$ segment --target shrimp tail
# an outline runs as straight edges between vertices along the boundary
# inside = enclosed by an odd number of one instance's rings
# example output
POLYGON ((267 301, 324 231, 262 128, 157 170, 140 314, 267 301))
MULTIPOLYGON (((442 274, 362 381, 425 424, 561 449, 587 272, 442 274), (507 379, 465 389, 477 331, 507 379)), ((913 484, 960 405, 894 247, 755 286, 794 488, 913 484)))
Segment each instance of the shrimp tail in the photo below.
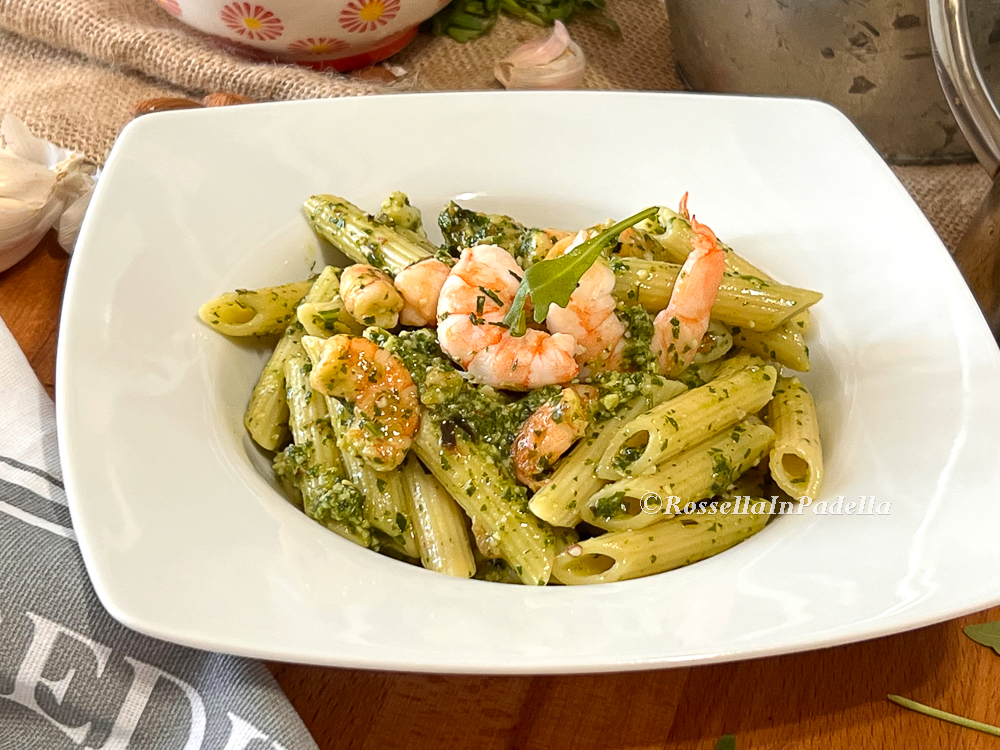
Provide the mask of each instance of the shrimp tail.
POLYGON ((694 235, 691 240, 692 249, 680 272, 667 306, 654 318, 654 335, 651 347, 658 359, 663 374, 677 374, 691 364, 707 331, 712 307, 716 300, 725 269, 725 254, 712 230, 692 216, 690 222, 694 235))

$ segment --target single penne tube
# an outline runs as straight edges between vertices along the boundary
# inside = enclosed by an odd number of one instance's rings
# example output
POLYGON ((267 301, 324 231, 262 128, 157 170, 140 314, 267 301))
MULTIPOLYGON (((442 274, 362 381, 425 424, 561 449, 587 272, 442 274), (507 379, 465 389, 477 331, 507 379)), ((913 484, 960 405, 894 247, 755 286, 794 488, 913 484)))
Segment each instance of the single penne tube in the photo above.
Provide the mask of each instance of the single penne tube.
MULTIPOLYGON (((823 296, 817 292, 783 285, 756 277, 734 275, 728 272, 723 277, 711 314, 713 319, 730 326, 738 326, 760 331, 770 330, 819 301, 823 296)), ((657 313, 668 305, 681 265, 631 258, 620 258, 614 264, 616 279, 614 295, 627 304, 639 304, 652 313, 657 313)))
POLYGON ((404 486, 408 493, 413 511, 414 529, 420 547, 422 564, 427 569, 453 576, 465 578, 472 577, 476 571, 476 564, 469 540, 466 518, 462 510, 443 486, 428 472, 414 455, 410 454, 400 471, 404 486))
POLYGON ((700 364, 694 363, 675 376, 677 380, 681 382, 689 388, 694 388, 702 386, 714 378, 719 370, 724 359, 719 359, 700 364))
POLYGON ((760 462, 774 443, 774 431, 755 417, 750 417, 710 439, 659 465, 654 473, 628 478, 604 486, 582 505, 581 520, 609 531, 644 528, 683 511, 689 512, 699 502, 725 492, 737 478, 760 462))
POLYGON ((652 408, 678 395, 686 390, 685 386, 677 381, 657 377, 645 393, 637 397, 617 415, 606 421, 591 425, 586 434, 577 444, 557 465, 549 481, 534 494, 529 503, 530 510, 538 517, 558 527, 573 527, 580 518, 580 508, 584 501, 600 489, 608 481, 597 476, 595 470, 601 457, 617 431, 652 408))
MULTIPOLYGON (((301 342, 303 327, 296 320, 289 324, 264 367, 259 378, 252 391, 244 416, 244 425, 255 442, 266 450, 277 451, 289 441, 288 419, 289 415, 286 396, 284 365, 289 358, 302 352, 301 342)), ((315 280, 303 299, 303 304, 328 301, 340 292, 335 268, 327 267, 315 280)))
POLYGON ((346 199, 331 195, 317 195, 307 199, 304 207, 307 218, 314 231, 355 262, 371 265, 393 275, 410 265, 434 254, 437 249, 428 240, 420 240, 411 232, 403 234, 377 220, 346 199))
POLYGON ((718 368, 715 372, 713 379, 721 379, 749 366, 763 366, 768 364, 767 360, 755 354, 734 348, 733 352, 727 357, 721 360, 718 368))
POLYGON ((263 337, 282 333, 295 318, 295 308, 314 284, 310 280, 251 290, 242 289, 220 295, 206 303, 199 309, 199 317, 219 333, 235 337, 263 337))
POLYGON ((283 479, 295 483, 301 494, 304 513, 342 536, 363 546, 370 546, 372 540, 365 514, 363 493, 345 477, 341 456, 337 447, 324 397, 312 390, 308 378, 308 359, 300 352, 286 359, 284 364, 288 395, 289 421, 295 453, 286 457, 285 463, 291 474, 283 479))
POLYGON ((524 489, 504 475, 494 457, 485 454, 453 424, 440 421, 429 411, 424 411, 413 445, 419 458, 484 534, 496 543, 503 557, 517 573, 523 583, 530 585, 543 585, 549 581, 555 552, 555 539, 552 529, 528 510, 524 489))
POLYGON ((320 301, 303 301, 296 310, 296 317, 307 335, 325 338, 341 333, 360 335, 363 329, 348 312, 339 292, 339 278, 341 269, 330 266, 323 270, 323 275, 328 275, 328 281, 336 280, 336 290, 327 299, 320 301))
POLYGON ((342 299, 338 295, 335 299, 320 303, 302 303, 297 309, 297 319, 304 329, 307 335, 323 338, 327 338, 335 334, 344 333, 358 335, 362 329, 346 310, 342 299))
MULTIPOLYGON (((726 252, 726 268, 731 274, 739 276, 745 279, 760 279, 771 284, 777 280, 723 244, 723 248, 726 252)), ((808 333, 811 320, 810 310, 806 307, 792 316, 785 322, 795 324, 793 329, 802 334, 808 333)))
MULTIPOLYGON (((328 413, 333 435, 348 477, 365 495, 365 516, 371 527, 380 531, 395 542, 401 552, 410 558, 420 558, 420 552, 415 535, 412 509, 398 472, 381 472, 374 469, 360 456, 346 438, 346 431, 350 421, 350 415, 346 407, 336 398, 322 395, 328 413)), ((303 337, 302 344, 311 363, 314 367, 321 357, 322 339, 311 337, 303 337)))
POLYGON ((806 496, 815 501, 820 491, 823 474, 823 461, 818 419, 814 401, 810 393, 797 377, 785 378, 778 379, 773 398, 766 409, 765 418, 775 433, 774 445, 770 453, 769 467, 772 478, 781 489, 794 498, 806 496))
MULTIPOLYGON (((659 207, 658 214, 635 225, 635 229, 651 240, 659 248, 658 259, 677 264, 683 264, 692 248, 691 242, 695 235, 688 220, 670 208, 659 207)), ((737 253, 730 247, 720 241, 719 245, 726 255, 725 263, 727 271, 736 274, 752 276, 771 281, 775 280, 758 267, 737 253)))
POLYGON ((244 426, 257 444, 270 451, 277 451, 288 442, 290 435, 288 425, 289 415, 285 385, 284 364, 297 353, 301 355, 301 327, 294 325, 289 327, 279 341, 264 367, 256 385, 253 390, 244 415, 244 426))
POLYGON ((395 542, 401 552, 409 558, 421 559, 421 552, 416 537, 412 510, 399 471, 377 472, 361 459, 351 454, 352 468, 358 471, 360 485, 366 496, 366 515, 372 527, 381 531, 395 542), (353 463, 360 460, 360 466, 353 463))
POLYGON ((793 330, 803 335, 807 334, 811 328, 811 317, 808 310, 805 310, 790 317, 787 323, 793 330))
POLYGON ((569 585, 604 583, 647 576, 685 566, 713 556, 730 548, 762 530, 770 517, 772 503, 762 500, 744 501, 737 512, 720 513, 719 504, 710 504, 694 514, 679 515, 640 529, 614 532, 590 538, 568 548, 556 557, 552 576, 560 582, 569 585))
POLYGON ((706 332, 702 339, 701 344, 693 360, 693 364, 700 365, 722 359, 731 349, 733 345, 732 335, 726 327, 717 321, 710 321, 706 332))
POLYGON ((759 410, 770 400, 777 376, 775 368, 769 365, 751 365, 726 376, 710 381, 654 408, 619 429, 608 445, 598 465, 597 474, 601 478, 614 480, 653 472, 657 465, 708 439, 759 410))
POLYGON ((733 345, 800 372, 808 372, 811 366, 809 356, 809 351, 803 336, 796 328, 795 324, 787 323, 771 331, 753 331, 737 327, 733 328, 733 345))

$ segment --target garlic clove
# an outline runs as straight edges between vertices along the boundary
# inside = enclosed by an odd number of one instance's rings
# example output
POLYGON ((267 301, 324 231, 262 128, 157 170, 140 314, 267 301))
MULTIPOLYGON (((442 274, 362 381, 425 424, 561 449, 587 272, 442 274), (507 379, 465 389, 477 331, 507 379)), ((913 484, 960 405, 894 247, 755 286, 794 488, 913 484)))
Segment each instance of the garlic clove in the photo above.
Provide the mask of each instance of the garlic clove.
POLYGON ((14 198, 37 207, 44 205, 52 191, 57 180, 56 174, 44 165, 24 160, 7 151, 0 151, 0 198, 14 198))
POLYGON ((32 251, 59 216, 62 206, 61 201, 54 201, 39 208, 31 206, 15 199, 0 198, 0 272, 8 269, 24 258, 32 251))
POLYGON ((564 24, 557 20, 551 35, 544 39, 530 41, 522 45, 495 65, 495 77, 508 89, 561 89, 576 88, 582 84, 585 71, 586 60, 582 50, 570 37, 564 24))
POLYGON ((512 52, 506 59, 508 63, 522 67, 542 65, 552 62, 567 50, 571 42, 568 31, 563 23, 557 20, 550 36, 544 39, 533 40, 523 44, 512 52))
POLYGON ((80 154, 72 153, 32 136, 22 122, 7 114, 0 122, 0 243, 0 271, 6 270, 24 258, 53 226, 57 227, 60 242, 67 250, 71 249, 92 192, 97 169, 80 154))

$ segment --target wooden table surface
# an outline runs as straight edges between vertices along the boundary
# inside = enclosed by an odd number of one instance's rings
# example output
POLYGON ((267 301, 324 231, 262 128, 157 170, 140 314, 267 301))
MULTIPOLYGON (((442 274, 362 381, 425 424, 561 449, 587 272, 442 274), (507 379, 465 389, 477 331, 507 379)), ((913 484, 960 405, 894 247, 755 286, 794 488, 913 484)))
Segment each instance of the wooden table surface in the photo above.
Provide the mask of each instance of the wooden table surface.
MULTIPOLYGON (((412 675, 273 664, 269 667, 322 748, 660 748, 712 749, 722 733, 736 734, 738 748, 836 748, 892 750, 906 748, 1000 748, 1000 740, 890 705, 885 694, 894 693, 981 721, 1000 725, 1000 656, 964 637, 963 625, 1000 619, 1000 607, 968 617, 896 636, 821 651, 716 666, 606 675, 558 677, 465 677, 412 675)), ((25 261, 0 275, 0 313, 43 383, 53 393, 58 314, 67 260, 50 235, 25 261)), ((970 575, 997 575, 1000 571, 970 571, 970 575)))

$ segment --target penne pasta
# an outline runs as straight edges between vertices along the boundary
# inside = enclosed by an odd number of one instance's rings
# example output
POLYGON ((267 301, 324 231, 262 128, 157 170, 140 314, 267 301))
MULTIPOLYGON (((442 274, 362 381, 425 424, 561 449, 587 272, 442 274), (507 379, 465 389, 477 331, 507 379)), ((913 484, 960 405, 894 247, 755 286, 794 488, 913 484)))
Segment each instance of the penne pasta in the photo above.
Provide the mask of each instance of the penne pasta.
POLYGON ((744 501, 745 512, 720 513, 718 503, 707 506, 702 513, 678 515, 641 529, 613 532, 588 539, 568 548, 555 559, 553 578, 566 585, 606 583, 641 577, 663 572, 694 563, 723 552, 762 530, 770 518, 771 503, 763 500, 744 501))
POLYGON ((504 559, 514 568, 523 583, 530 585, 546 584, 550 578, 555 551, 555 539, 551 528, 529 512, 523 495, 513 481, 504 476, 495 462, 488 460, 460 430, 445 428, 448 439, 442 437, 442 424, 425 411, 413 445, 419 458, 483 532, 495 542, 504 559))
POLYGON ((306 215, 314 231, 355 262, 371 265, 393 275, 410 265, 433 255, 437 249, 425 239, 420 239, 413 232, 401 233, 386 224, 381 223, 345 199, 331 195, 317 195, 308 199, 305 204, 306 215))
POLYGON ((783 377, 778 380, 773 399, 766 409, 766 420, 775 433, 775 442, 770 454, 769 466, 771 475, 777 485, 785 492, 795 498, 806 496, 812 499, 817 497, 822 483, 823 471, 822 449, 816 408, 812 396, 797 377, 788 378, 783 377))
POLYGON ((294 481, 301 493, 304 513, 343 537, 363 546, 369 546, 372 540, 367 521, 364 517, 364 497, 356 486, 345 480, 344 468, 336 444, 324 398, 312 390, 308 381, 308 359, 300 353, 288 358, 284 365, 289 397, 290 427, 296 453, 290 456, 285 453, 286 481, 294 481))
POLYGON ((702 365, 722 359, 732 348, 733 340, 730 331, 723 325, 715 321, 710 321, 705 335, 702 340, 701 347, 695 355, 692 366, 702 365))
POLYGON ((235 337, 263 337, 282 333, 295 318, 295 310, 300 301, 313 286, 313 281, 309 280, 253 290, 240 290, 223 294, 207 302, 199 309, 199 317, 220 333, 235 337))
POLYGON ((594 424, 571 452, 560 461, 548 483, 536 492, 529 503, 530 510, 538 517, 558 527, 574 526, 580 518, 580 510, 585 501, 608 482, 595 474, 598 462, 615 434, 623 427, 655 406, 673 398, 687 389, 675 380, 659 379, 661 383, 654 383, 646 394, 637 398, 618 415, 604 422, 594 424))
MULTIPOLYGON (((820 293, 783 285, 757 277, 732 274, 727 269, 711 312, 712 319, 731 326, 739 326, 759 331, 771 330, 790 318, 799 314, 822 298, 820 293)), ((631 258, 622 258, 615 261, 616 277, 614 296, 625 303, 642 305, 648 312, 657 313, 668 305, 681 265, 631 258)))
POLYGON ((762 332, 733 327, 733 344, 763 358, 772 360, 788 368, 801 372, 808 372, 810 368, 809 352, 803 336, 796 330, 797 324, 785 324, 773 330, 762 332))
POLYGON ((628 476, 637 476, 654 471, 655 466, 679 454, 758 411, 770 400, 777 376, 774 367, 751 365, 724 377, 715 379, 701 387, 693 389, 652 409, 620 429, 610 442, 598 465, 597 476, 614 481, 628 476))
POLYGON ((714 379, 720 379, 727 377, 740 370, 752 366, 763 366, 768 364, 767 360, 754 354, 741 350, 737 350, 734 354, 722 360, 715 372, 714 379))
MULTIPOLYGON (((285 385, 284 364, 289 358, 302 353, 301 341, 303 330, 300 324, 294 322, 289 324, 263 369, 250 397, 244 416, 244 426, 257 444, 268 450, 277 451, 289 441, 288 410, 285 385)), ((331 300, 338 293, 339 285, 335 269, 328 267, 314 281, 303 299, 303 304, 318 303, 331 300)))
POLYGON ((422 564, 425 568, 449 575, 465 578, 472 577, 476 571, 476 564, 469 540, 466 518, 463 512, 439 481, 411 454, 402 468, 402 478, 413 509, 414 530, 420 547, 422 564))
MULTIPOLYGON (((397 545, 400 552, 409 558, 420 558, 420 553, 414 531, 413 516, 408 499, 398 472, 380 472, 371 467, 345 439, 346 428, 350 421, 350 416, 346 407, 337 399, 316 393, 325 401, 333 434, 348 477, 363 492, 365 499, 365 516, 371 527, 383 533, 397 545)), ((302 344, 313 367, 320 357, 320 339, 304 337, 302 344)))
MULTIPOLYGON (((653 259, 682 265, 691 250, 691 241, 694 235, 688 220, 667 207, 660 207, 656 217, 642 221, 634 229, 650 241, 643 243, 645 247, 653 246, 653 259)), ((726 253, 726 270, 730 275, 754 278, 774 283, 774 278, 741 256, 728 246, 720 242, 720 246, 726 253)), ((799 333, 807 333, 809 326, 809 313, 807 309, 794 316, 799 333)))
POLYGON ((774 442, 774 431, 755 417, 746 420, 658 466, 654 473, 624 479, 604 486, 583 504, 580 515, 583 521, 608 531, 642 528, 679 513, 685 508, 726 491, 737 478, 760 462, 774 442))
POLYGON ((583 229, 536 229, 503 215, 470 210, 452 202, 437 217, 444 244, 437 248, 427 237, 421 215, 404 193, 394 192, 373 215, 334 195, 314 195, 303 206, 312 229, 355 263, 342 269, 328 267, 313 281, 221 295, 203 306, 199 315, 212 329, 234 336, 279 335, 248 402, 244 423, 255 443, 276 453, 271 466, 284 495, 314 521, 374 551, 457 578, 532 585, 599 583, 655 574, 712 556, 758 531, 796 496, 819 492, 823 469, 815 403, 797 378, 779 378, 780 368, 810 369, 805 337, 820 293, 779 283, 720 241, 710 227, 687 216, 686 195, 680 212, 654 207, 583 229), (355 291, 386 316, 354 301, 355 291), (340 295, 341 271, 352 313, 340 295), (739 505, 765 494, 772 502, 739 505))
POLYGON ((296 317, 307 335, 325 338, 338 333, 348 333, 359 335, 363 329, 347 311, 344 302, 339 293, 339 283, 340 269, 333 267, 328 267, 324 272, 337 279, 337 287, 335 292, 327 299, 320 301, 311 301, 303 300, 296 310, 296 317))

